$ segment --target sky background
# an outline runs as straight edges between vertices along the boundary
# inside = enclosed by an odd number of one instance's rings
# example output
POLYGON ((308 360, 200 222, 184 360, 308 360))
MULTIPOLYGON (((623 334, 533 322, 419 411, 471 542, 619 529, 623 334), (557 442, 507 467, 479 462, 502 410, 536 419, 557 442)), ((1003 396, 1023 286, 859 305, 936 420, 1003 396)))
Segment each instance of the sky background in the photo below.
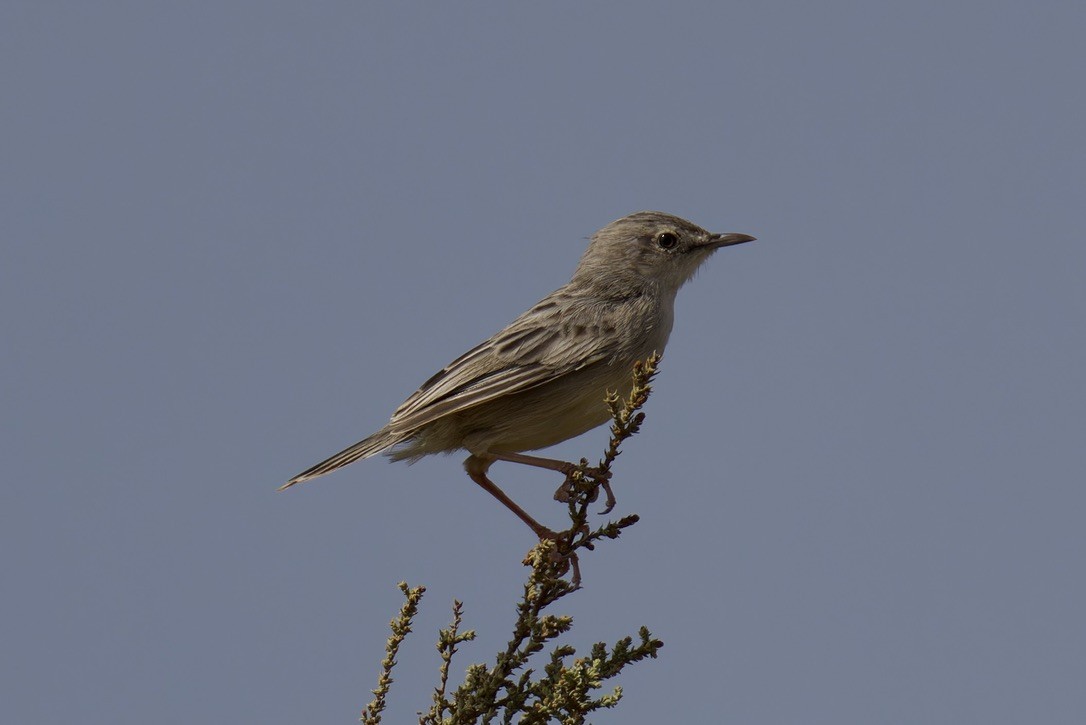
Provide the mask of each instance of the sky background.
MULTIPOLYGON (((1081 723, 1086 721, 1086 283, 1085 5, 1080 2, 828 2, 447 4, 339 2, 12 2, 1 5, 0 400, 5 481, 0 490, 0 715, 6 723, 352 723, 371 695, 401 580, 429 589, 402 655, 385 722, 411 723, 437 680, 436 634, 457 597, 479 638, 453 666, 490 661, 510 632, 531 532, 466 478, 456 455, 405 466, 372 459, 285 494, 274 490, 289 477, 377 429, 418 383, 567 280, 592 231, 631 211, 659 208, 714 230, 753 233, 758 242, 719 252, 679 296, 676 324, 643 432, 616 464, 617 515, 640 513, 642 522, 582 561, 585 588, 557 609, 576 618, 570 645, 615 640, 646 624, 667 647, 621 676, 625 700, 594 723, 1081 723)), ((554 474, 497 463, 493 477, 542 521, 561 524, 554 474)), ((552 449, 555 457, 600 456, 605 429, 552 449)))

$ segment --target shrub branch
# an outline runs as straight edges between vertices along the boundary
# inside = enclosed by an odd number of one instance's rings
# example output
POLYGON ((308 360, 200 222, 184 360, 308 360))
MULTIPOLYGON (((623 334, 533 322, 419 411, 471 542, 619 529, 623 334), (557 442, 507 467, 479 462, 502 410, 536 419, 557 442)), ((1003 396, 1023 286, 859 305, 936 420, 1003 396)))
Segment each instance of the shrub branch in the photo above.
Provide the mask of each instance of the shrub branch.
MULTIPOLYGON (((635 513, 592 529, 588 523, 589 508, 603 490, 606 496, 604 516, 617 504, 611 488, 611 470, 623 442, 638 432, 645 416, 641 410, 649 395, 659 359, 656 355, 634 367, 631 392, 625 397, 609 392, 605 401, 612 415, 611 438, 603 457, 595 467, 583 458, 554 495, 567 505, 571 526, 557 541, 543 540, 529 551, 524 562, 531 570, 517 605, 512 635, 505 648, 496 655, 493 665, 473 664, 467 667, 461 684, 448 693, 451 662, 460 645, 475 639, 475 631, 462 629, 463 605, 454 599, 452 623, 439 631, 437 645, 441 664, 429 711, 419 714, 419 725, 457 725, 471 723, 556 723, 580 725, 592 711, 616 707, 623 694, 619 686, 602 693, 606 681, 615 677, 629 664, 656 657, 663 643, 642 626, 637 638, 625 637, 609 647, 601 641, 594 644, 586 657, 576 657, 575 647, 555 641, 572 629, 572 617, 546 612, 555 602, 582 588, 578 552, 594 550, 597 541, 618 538, 622 531, 640 520, 635 513), (539 672, 530 667, 531 659, 549 646, 553 647, 539 672)), ((361 721, 369 725, 380 723, 399 646, 410 629, 425 588, 399 585, 406 599, 392 627, 373 700, 363 712, 361 721)))

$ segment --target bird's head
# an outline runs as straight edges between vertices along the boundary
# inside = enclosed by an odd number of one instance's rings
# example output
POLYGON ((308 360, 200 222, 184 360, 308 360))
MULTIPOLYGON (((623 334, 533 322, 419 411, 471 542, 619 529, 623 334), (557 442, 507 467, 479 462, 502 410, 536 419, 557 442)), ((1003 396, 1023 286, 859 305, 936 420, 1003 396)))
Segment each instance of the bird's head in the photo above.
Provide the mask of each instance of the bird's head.
POLYGON ((738 233, 713 233, 679 217, 657 211, 641 211, 611 222, 593 235, 573 277, 572 284, 579 286, 587 285, 605 290, 610 294, 623 294, 626 287, 632 293, 651 286, 663 294, 674 294, 716 249, 752 241, 755 237, 738 233))

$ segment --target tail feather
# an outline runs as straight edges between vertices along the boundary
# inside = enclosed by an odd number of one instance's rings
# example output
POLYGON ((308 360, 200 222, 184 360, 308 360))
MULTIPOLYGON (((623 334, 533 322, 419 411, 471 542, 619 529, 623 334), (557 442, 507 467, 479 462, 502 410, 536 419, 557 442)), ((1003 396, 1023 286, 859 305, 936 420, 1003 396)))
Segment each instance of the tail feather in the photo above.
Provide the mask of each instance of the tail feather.
POLYGON ((296 484, 310 480, 345 466, 357 460, 372 456, 385 450, 398 442, 397 438, 385 428, 319 463, 294 477, 277 490, 282 491, 296 484))

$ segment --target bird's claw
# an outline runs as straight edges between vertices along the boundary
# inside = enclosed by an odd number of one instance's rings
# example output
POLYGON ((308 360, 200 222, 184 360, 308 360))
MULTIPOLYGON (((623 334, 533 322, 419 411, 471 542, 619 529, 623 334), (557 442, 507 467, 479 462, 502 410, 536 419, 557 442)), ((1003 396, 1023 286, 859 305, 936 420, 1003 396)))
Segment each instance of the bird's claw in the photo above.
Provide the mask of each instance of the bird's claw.
POLYGON ((606 493, 605 508, 599 512, 599 515, 606 515, 610 513, 618 502, 612 490, 609 480, 604 480, 600 485, 606 493))
POLYGON ((560 564, 556 574, 560 577, 571 571, 570 585, 575 589, 580 588, 581 580, 581 575, 579 565, 579 558, 575 552, 571 552, 563 554, 556 550, 550 553, 550 558, 553 563, 560 564))
MULTIPOLYGON (((573 497, 576 492, 576 488, 574 483, 570 479, 566 479, 556 490, 553 497, 557 501, 563 503, 568 503, 573 497)), ((590 493, 589 498, 589 502, 593 502, 597 500, 598 496, 598 489, 593 489, 590 493)))
MULTIPOLYGON (((607 494, 606 507, 602 514, 609 513, 617 502, 610 487, 611 472, 605 468, 597 467, 586 467, 586 461, 582 460, 581 465, 569 464, 562 470, 566 477, 553 496, 554 500, 563 503, 568 503, 576 491, 574 473, 580 473, 582 480, 587 479, 596 484, 603 487, 607 494)), ((598 488, 593 488, 588 502, 595 502, 598 498, 599 493, 598 488)))
MULTIPOLYGON (((572 548, 573 539, 580 533, 586 535, 590 532, 588 526, 584 525, 576 531, 572 530, 557 532, 545 527, 540 526, 535 532, 541 541, 550 541, 554 543, 549 552, 548 558, 551 563, 556 565, 556 575, 560 577, 572 571, 570 583, 575 588, 580 588, 581 578, 578 555, 572 548)), ((529 563, 526 558, 525 563, 529 563)))

